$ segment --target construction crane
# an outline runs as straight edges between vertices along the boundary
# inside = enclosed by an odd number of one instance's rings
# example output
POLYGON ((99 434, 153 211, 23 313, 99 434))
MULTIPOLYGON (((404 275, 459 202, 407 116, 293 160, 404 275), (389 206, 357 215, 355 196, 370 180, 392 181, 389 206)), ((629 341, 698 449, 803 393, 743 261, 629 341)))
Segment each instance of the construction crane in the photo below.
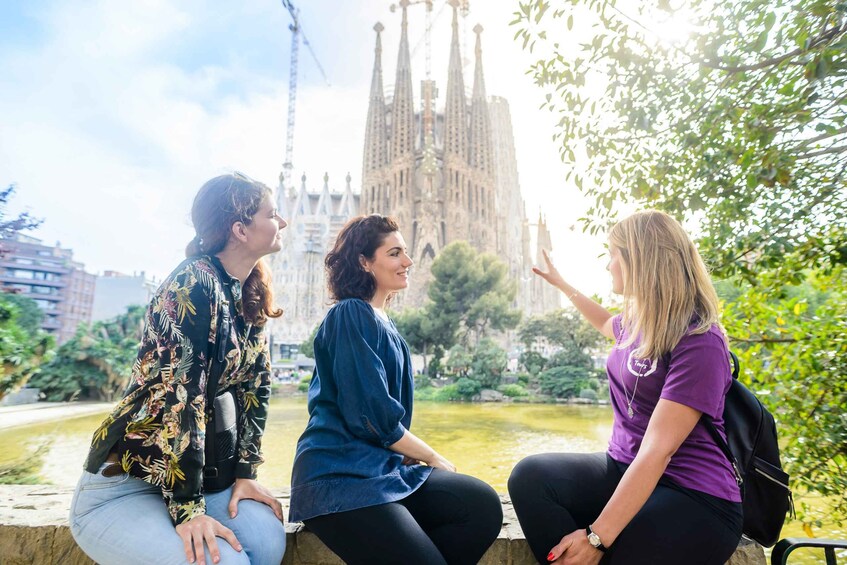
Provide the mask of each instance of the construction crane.
POLYGON ((303 31, 299 18, 299 8, 296 8, 291 0, 280 0, 289 13, 293 22, 288 26, 291 33, 288 106, 286 134, 285 160, 282 166, 282 172, 280 180, 281 187, 280 194, 285 194, 286 189, 294 189, 291 180, 291 172, 293 168, 292 160, 293 156, 296 101, 298 70, 298 61, 300 37, 308 50, 327 86, 330 84, 320 63, 303 31))

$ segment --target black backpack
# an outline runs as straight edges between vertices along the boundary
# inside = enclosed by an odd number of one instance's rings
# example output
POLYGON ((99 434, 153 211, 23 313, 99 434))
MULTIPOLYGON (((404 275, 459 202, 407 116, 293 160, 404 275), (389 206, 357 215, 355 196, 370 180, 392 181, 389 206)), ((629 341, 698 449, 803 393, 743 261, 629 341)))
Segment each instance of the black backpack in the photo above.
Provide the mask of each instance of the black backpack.
POLYGON ((792 496, 789 486, 789 475, 782 470, 775 422, 773 416, 750 390, 738 381, 739 361, 735 353, 730 353, 733 363, 733 381, 727 393, 723 415, 727 441, 720 436, 710 417, 704 414, 701 419, 712 437, 730 461, 741 491, 743 511, 743 534, 766 547, 773 546, 778 540, 787 512, 794 513, 792 496))

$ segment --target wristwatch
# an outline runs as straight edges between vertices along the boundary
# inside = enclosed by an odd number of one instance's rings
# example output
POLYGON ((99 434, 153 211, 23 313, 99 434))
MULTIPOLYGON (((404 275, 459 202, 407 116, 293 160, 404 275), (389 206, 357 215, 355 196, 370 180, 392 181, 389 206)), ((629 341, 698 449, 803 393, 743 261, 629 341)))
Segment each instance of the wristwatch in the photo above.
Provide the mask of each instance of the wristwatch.
POLYGON ((587 538, 590 545, 602 552, 606 552, 607 549, 602 543, 599 536, 594 532, 592 530, 590 524, 586 529, 587 538))

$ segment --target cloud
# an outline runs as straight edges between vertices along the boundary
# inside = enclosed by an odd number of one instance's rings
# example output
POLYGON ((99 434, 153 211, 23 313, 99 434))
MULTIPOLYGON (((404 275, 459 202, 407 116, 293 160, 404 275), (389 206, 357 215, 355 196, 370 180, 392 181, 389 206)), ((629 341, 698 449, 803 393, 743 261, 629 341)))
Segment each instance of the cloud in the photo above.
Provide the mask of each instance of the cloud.
MULTIPOLYGON (((19 184, 18 201, 46 220, 37 235, 71 248, 89 270, 149 271, 163 277, 180 259, 185 242, 193 236, 188 217, 192 196, 205 180, 226 170, 238 169, 275 187, 284 160, 288 87, 288 15, 277 3, 257 2, 211 7, 198 1, 58 2, 32 9, 43 41, 27 47, 0 45, 0 132, 0 186, 13 181, 19 184)), ((310 189, 320 189, 324 172, 330 174, 330 187, 340 190, 349 171, 358 189, 374 42, 373 22, 383 22, 383 63, 385 85, 392 84, 399 37, 399 13, 391 14, 382 0, 354 3, 315 0, 301 5, 304 28, 333 85, 327 89, 306 49, 301 46, 294 161, 296 181, 305 171, 310 189)), ((466 27, 482 22, 487 93, 505 96, 510 101, 521 183, 531 221, 544 209, 552 229, 557 256, 568 263, 597 266, 575 270, 575 283, 590 292, 606 279, 596 258, 602 244, 567 229, 586 207, 574 188, 563 183, 564 170, 552 141, 552 117, 537 110, 543 95, 524 74, 530 59, 510 37, 510 3, 476 2, 466 27)), ((449 12, 437 19, 433 34, 432 69, 444 100, 449 39, 449 12)), ((422 35, 422 10, 410 9, 410 36, 413 47, 422 35)), ((423 79, 423 47, 414 59, 414 83, 423 79)), ((472 81, 472 63, 464 74, 469 89, 472 81)), ((472 59, 472 33, 465 46, 472 59)))

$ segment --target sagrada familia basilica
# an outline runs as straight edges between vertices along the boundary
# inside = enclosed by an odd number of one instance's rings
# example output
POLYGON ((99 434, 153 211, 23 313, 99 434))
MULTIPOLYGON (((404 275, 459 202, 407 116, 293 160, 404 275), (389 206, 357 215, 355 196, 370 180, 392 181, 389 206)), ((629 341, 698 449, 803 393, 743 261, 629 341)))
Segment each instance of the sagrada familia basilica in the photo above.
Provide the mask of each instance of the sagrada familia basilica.
POLYGON ((550 233, 541 214, 533 224, 527 218, 519 184, 509 105, 505 98, 487 95, 482 64, 482 26, 475 26, 475 64, 471 97, 467 97, 459 39, 457 3, 453 3, 452 34, 443 108, 439 108, 436 80, 421 80, 419 105, 415 105, 407 20, 407 1, 402 7, 401 36, 392 95, 387 95, 383 84, 381 24, 374 25, 376 46, 365 132, 361 188, 354 191, 349 174, 342 190, 332 190, 325 174, 321 191, 308 190, 305 175, 298 190, 280 188, 278 207, 288 224, 282 251, 274 257, 274 284, 277 301, 285 310, 284 323, 274 325, 272 331, 275 353, 285 357, 307 337, 329 307, 323 261, 341 227, 354 215, 377 213, 397 218, 415 264, 408 290, 391 306, 395 309, 421 305, 426 299, 432 262, 447 244, 464 239, 481 252, 493 253, 506 263, 518 289, 515 306, 528 315, 554 310, 560 304, 555 289, 530 273, 532 263, 542 264, 541 249, 551 249, 550 233))

